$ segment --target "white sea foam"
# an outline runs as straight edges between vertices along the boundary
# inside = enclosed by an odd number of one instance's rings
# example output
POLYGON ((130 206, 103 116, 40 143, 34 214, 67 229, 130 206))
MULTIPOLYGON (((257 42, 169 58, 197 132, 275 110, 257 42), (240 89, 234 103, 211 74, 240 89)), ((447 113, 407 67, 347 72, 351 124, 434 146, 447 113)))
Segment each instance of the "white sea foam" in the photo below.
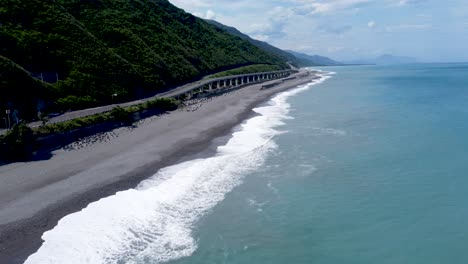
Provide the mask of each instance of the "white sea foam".
POLYGON ((269 203, 268 201, 264 202, 259 202, 254 198, 250 198, 246 200, 249 206, 253 207, 258 212, 262 212, 265 205, 269 203))
MULTIPOLYGON (((191 255, 198 247, 192 235, 193 224, 223 199, 225 195, 242 182, 242 178, 249 172, 262 165, 268 153, 277 147, 272 138, 280 132, 274 128, 283 124, 283 120, 288 117, 289 105, 286 101, 289 97, 307 89, 314 84, 308 84, 275 96, 267 106, 254 109, 260 115, 247 120, 233 135, 226 145, 218 147, 218 153, 214 157, 194 160, 163 169, 151 178, 142 182, 137 188, 124 191, 90 204, 81 211, 64 217, 53 230, 45 233, 42 238, 45 241, 40 249, 26 260, 25 264, 38 264, 131 263, 159 263, 191 255)), ((320 83, 328 77, 324 77, 314 83, 320 83)))
POLYGON ((274 186, 273 186, 272 182, 268 182, 267 186, 278 198, 280 197, 279 192, 279 190, 274 186))

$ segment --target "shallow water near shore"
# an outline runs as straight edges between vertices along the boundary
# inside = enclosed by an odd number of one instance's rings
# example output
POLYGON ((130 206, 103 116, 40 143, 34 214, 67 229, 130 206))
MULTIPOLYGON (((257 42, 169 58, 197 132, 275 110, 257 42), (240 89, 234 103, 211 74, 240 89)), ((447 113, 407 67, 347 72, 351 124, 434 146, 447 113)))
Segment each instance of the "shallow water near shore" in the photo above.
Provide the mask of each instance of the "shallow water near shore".
POLYGON ((135 189, 122 192, 89 205, 84 211, 63 218, 57 227, 43 236, 45 243, 26 263, 263 263, 468 263, 466 245, 468 234, 465 223, 468 218, 468 208, 464 204, 467 198, 468 180, 466 176, 468 117, 467 64, 419 65, 378 67, 374 66, 331 68, 337 74, 319 85, 308 85, 280 94, 267 104, 254 109, 259 115, 248 120, 238 129, 226 145, 218 148, 218 154, 214 157, 186 162, 162 170, 135 189))

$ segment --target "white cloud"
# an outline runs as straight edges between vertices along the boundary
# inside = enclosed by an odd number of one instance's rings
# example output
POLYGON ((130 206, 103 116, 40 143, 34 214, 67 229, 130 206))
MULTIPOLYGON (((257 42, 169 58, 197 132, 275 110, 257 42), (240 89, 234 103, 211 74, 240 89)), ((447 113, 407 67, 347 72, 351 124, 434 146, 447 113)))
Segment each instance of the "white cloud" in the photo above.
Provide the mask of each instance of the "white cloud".
POLYGON ((386 32, 397 32, 406 31, 423 30, 432 28, 432 24, 402 24, 398 25, 386 26, 385 29, 386 32))
POLYGON ((207 0, 170 0, 170 2, 178 7, 181 7, 186 8, 189 10, 197 8, 203 8, 209 7, 211 6, 213 1, 207 0))
POLYGON ((268 37, 270 36, 264 35, 258 34, 260 35, 252 35, 251 37, 257 40, 263 41, 267 41, 271 38, 268 37))
POLYGON ((352 26, 350 25, 338 26, 334 26, 327 24, 325 24, 318 27, 317 28, 318 31, 329 34, 341 35, 346 33, 352 30, 352 26))
POLYGON ((420 18, 429 19, 427 18, 432 18, 432 15, 431 14, 419 13, 421 14, 416 14, 416 17, 420 18))
POLYGON ((407 4, 408 2, 408 0, 401 0, 396 4, 399 6, 403 6, 407 4))
POLYGON ((467 54, 466 50, 468 23, 468 10, 467 0, 450 0, 450 6, 443 1, 427 0, 257 0, 168 0, 176 5, 203 18, 213 18, 226 25, 233 26, 254 38, 265 41, 279 47, 332 56, 338 59, 351 59, 368 56, 373 50, 380 48, 379 53, 386 52, 397 54, 414 54, 421 57, 428 56, 457 56, 462 53, 467 54), (442 28, 444 32, 444 38, 438 38, 442 28), (446 48, 452 45, 458 49, 446 48), (336 49, 336 47, 346 47, 342 50, 336 49), (422 50, 420 46, 428 46, 422 50), (207 13, 210 9, 214 13, 207 13), (431 48, 435 52, 428 52, 431 48))
POLYGON ((261 38, 261 40, 265 40, 273 38, 281 38, 285 36, 285 28, 289 21, 290 17, 294 15, 291 9, 278 6, 274 7, 274 8, 267 12, 269 16, 266 22, 260 23, 252 24, 248 32, 254 36, 257 36, 261 38))
POLYGON ((201 18, 206 19, 215 20, 216 18, 216 13, 215 13, 211 10, 207 10, 205 13, 195 12, 192 14, 194 15, 201 18))
POLYGON ((359 8, 356 8, 356 6, 368 3, 375 1, 376 0, 330 0, 326 1, 320 0, 289 0, 288 2, 299 4, 295 9, 298 13, 306 14, 304 13, 313 14, 326 14, 333 13, 341 11, 347 11, 354 12, 359 11, 359 8))
MULTIPOLYGON (((289 10, 293 11, 297 14, 321 14, 332 13, 338 11, 348 11, 355 12, 360 10, 357 6, 368 3, 377 2, 377 0, 277 0, 276 3, 283 6, 290 6, 289 10)), ((257 6, 274 5, 275 3, 268 4, 268 2, 261 2, 263 1, 254 2, 247 0, 239 0, 235 1, 221 0, 216 1, 212 0, 170 0, 174 5, 185 8, 189 11, 191 11, 202 8, 209 8, 217 5, 221 5, 227 7, 234 7, 237 9, 245 9, 254 8, 257 6)), ((403 1, 421 1, 419 0, 400 0, 403 1)))
POLYGON ((398 0, 395 5, 400 7, 414 4, 420 4, 427 1, 428 0, 398 0))
POLYGON ((216 15, 215 12, 214 12, 211 10, 207 10, 206 15, 205 13, 205 18, 208 19, 216 19, 216 15))
POLYGON ((328 49, 327 49, 329 53, 334 53, 339 52, 345 50, 345 47, 337 46, 339 47, 328 47, 328 49))

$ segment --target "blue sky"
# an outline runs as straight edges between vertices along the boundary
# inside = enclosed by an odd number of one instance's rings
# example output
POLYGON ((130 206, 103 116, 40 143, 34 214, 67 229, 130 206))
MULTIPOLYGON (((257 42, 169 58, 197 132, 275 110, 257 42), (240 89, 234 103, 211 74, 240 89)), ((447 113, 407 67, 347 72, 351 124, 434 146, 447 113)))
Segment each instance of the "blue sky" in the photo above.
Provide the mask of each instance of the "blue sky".
POLYGON ((169 0, 175 5, 200 17, 214 19, 224 24, 233 26, 255 38, 266 41, 280 48, 328 56, 340 60, 366 59, 385 54, 415 57, 426 62, 468 61, 468 0, 297 0, 169 0))

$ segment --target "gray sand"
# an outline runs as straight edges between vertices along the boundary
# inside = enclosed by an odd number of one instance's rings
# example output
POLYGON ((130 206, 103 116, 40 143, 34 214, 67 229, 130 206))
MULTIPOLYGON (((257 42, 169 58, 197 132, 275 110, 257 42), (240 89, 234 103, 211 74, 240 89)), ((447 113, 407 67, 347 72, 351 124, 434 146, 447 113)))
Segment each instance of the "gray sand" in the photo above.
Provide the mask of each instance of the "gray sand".
POLYGON ((230 131, 252 113, 251 109, 269 98, 276 93, 311 81, 315 76, 311 75, 288 81, 269 89, 261 90, 261 84, 247 87, 220 96, 214 97, 162 116, 150 118, 141 122, 134 129, 122 128, 75 143, 66 148, 54 152, 50 160, 11 164, 0 167, 0 259, 8 261, 3 263, 20 263, 40 246, 42 232, 52 229, 60 218, 70 213, 79 211, 89 203, 124 189, 135 187, 140 181, 155 174, 158 169, 178 162, 207 149, 215 138, 228 135, 230 131))

